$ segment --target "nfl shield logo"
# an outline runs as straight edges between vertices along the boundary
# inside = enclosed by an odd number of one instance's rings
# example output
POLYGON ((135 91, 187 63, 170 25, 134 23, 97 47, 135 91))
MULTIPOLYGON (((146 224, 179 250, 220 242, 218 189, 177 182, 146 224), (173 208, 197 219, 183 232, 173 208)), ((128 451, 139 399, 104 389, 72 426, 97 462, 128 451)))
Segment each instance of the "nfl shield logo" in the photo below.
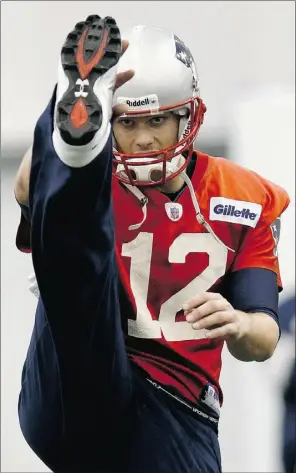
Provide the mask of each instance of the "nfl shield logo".
POLYGON ((177 203, 169 202, 171 203, 166 203, 165 206, 166 212, 170 220, 174 221, 178 221, 182 217, 183 211, 183 206, 182 208, 181 204, 177 203))
POLYGON ((179 217, 179 209, 176 207, 172 207, 170 210, 172 220, 177 220, 179 217))

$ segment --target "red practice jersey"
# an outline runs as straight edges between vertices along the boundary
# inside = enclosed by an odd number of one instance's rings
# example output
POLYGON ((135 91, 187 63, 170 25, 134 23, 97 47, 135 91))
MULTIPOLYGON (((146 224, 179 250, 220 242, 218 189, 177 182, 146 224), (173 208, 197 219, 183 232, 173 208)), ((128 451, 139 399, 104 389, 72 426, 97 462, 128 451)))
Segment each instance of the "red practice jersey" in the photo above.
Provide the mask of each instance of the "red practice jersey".
POLYGON ((141 222, 143 216, 141 204, 138 198, 114 178, 113 196, 116 230, 116 247, 122 294, 120 303, 123 316, 128 319, 127 351, 130 359, 141 368, 156 382, 193 403, 197 402, 205 385, 209 382, 216 389, 222 405, 222 394, 219 384, 221 365, 221 353, 223 345, 221 341, 207 339, 203 330, 193 330, 191 325, 187 322, 181 309, 183 302, 204 291, 219 292, 220 285, 227 273, 253 267, 268 269, 276 273, 279 287, 281 280, 276 252, 275 237, 271 227, 288 205, 289 199, 284 190, 249 170, 222 158, 216 158, 197 152, 197 163, 191 180, 203 216, 225 246, 220 243, 198 222, 188 186, 180 195, 175 203, 164 194, 152 188, 146 188, 143 192, 148 197, 147 218, 137 230, 129 230, 130 226, 141 222), (225 247, 233 248, 234 253, 225 247))

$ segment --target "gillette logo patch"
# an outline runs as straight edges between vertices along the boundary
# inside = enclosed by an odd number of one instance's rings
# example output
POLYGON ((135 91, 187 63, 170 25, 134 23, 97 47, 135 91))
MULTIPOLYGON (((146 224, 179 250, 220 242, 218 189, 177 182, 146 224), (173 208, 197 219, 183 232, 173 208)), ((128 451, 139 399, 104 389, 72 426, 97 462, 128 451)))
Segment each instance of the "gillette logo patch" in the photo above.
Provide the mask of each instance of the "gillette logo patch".
POLYGON ((156 94, 153 94, 149 95, 135 98, 129 97, 118 97, 117 102, 119 104, 127 104, 130 108, 134 108, 136 109, 141 108, 145 109, 146 108, 153 109, 151 110, 159 109, 159 103, 158 98, 156 94))
POLYGON ((262 207, 260 204, 249 202, 230 199, 225 198, 221 197, 212 197, 210 203, 210 220, 217 221, 222 221, 250 226, 250 227, 255 228, 257 224, 260 217, 262 211, 262 207))

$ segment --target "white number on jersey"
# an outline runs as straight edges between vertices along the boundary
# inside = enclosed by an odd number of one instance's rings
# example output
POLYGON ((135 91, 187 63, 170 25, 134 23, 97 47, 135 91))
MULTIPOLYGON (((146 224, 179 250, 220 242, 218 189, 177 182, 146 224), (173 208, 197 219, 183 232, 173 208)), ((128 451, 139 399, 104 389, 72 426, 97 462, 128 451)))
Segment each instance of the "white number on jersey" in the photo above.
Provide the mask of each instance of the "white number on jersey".
POLYGON ((131 258, 130 273, 130 284, 135 299, 137 311, 136 320, 128 320, 128 334, 133 337, 155 339, 163 337, 168 341, 192 340, 204 338, 204 330, 193 330, 191 324, 185 321, 176 321, 176 314, 181 309, 184 302, 195 295, 207 291, 219 278, 225 274, 227 259, 227 249, 217 242, 209 233, 185 233, 178 236, 169 248, 168 259, 170 263, 186 263, 186 256, 190 253, 207 253, 209 257, 209 263, 206 269, 196 276, 192 281, 162 304, 158 320, 154 320, 147 306, 147 301, 153 245, 153 233, 142 232, 132 241, 122 245, 122 255, 131 258))

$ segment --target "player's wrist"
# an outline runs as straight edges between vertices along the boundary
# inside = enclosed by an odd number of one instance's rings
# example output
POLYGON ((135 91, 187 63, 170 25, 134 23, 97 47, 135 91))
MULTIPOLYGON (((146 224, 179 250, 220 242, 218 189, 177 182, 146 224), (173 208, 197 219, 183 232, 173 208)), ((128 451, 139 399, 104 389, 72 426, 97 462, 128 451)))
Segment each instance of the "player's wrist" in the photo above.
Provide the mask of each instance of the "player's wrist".
POLYGON ((251 324, 252 326, 252 320, 250 316, 246 313, 242 311, 235 310, 236 322, 236 330, 232 333, 227 336, 226 341, 229 351, 235 350, 236 351, 239 347, 248 343, 248 339, 250 336, 252 329, 251 324))
POLYGON ((271 357, 275 349, 277 343, 278 327, 275 321, 267 315, 262 313, 246 313, 241 311, 237 311, 238 323, 239 327, 236 334, 227 338, 226 343, 231 354, 240 361, 265 361, 271 357))

